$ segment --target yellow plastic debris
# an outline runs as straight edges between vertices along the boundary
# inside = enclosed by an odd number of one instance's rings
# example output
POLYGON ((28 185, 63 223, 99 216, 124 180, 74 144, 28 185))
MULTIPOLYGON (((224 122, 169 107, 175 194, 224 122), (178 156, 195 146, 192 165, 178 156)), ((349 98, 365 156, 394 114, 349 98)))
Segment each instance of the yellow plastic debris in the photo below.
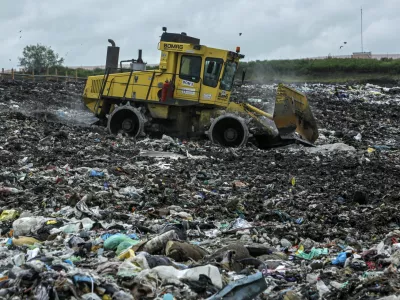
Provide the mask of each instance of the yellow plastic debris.
POLYGON ((45 223, 48 225, 52 225, 57 224, 57 221, 55 220, 50 220, 45 223))
POLYGON ((112 300, 111 296, 107 294, 105 294, 104 296, 103 294, 102 300, 112 300))
POLYGON ((126 250, 121 253, 118 257, 119 260, 123 260, 128 259, 135 257, 135 252, 130 248, 126 250))
POLYGON ((40 241, 36 239, 31 237, 26 237, 22 236, 18 238, 13 238, 12 242, 13 244, 13 245, 17 246, 32 245, 36 243, 41 243, 40 241))
POLYGON ((367 149, 368 153, 373 153, 371 152, 377 151, 373 148, 370 147, 367 149))
POLYGON ((301 252, 304 252, 304 247, 305 246, 301 245, 300 246, 296 252, 295 254, 297 255, 301 252))
POLYGON ((296 182, 296 181, 295 177, 292 177, 291 182, 292 186, 295 186, 296 182))
POLYGON ((0 221, 5 221, 14 219, 18 218, 19 214, 19 212, 15 210, 5 210, 1 213, 0 217, 0 221))

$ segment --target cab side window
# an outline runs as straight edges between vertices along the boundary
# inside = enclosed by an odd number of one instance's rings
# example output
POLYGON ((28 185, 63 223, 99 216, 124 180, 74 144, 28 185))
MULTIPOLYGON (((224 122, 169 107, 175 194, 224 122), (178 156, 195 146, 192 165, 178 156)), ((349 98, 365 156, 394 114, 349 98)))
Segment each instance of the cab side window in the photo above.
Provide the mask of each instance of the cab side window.
POLYGON ((182 55, 181 59, 180 72, 179 76, 181 79, 188 80, 194 82, 199 82, 200 78, 201 67, 202 61, 201 57, 197 56, 182 55))
POLYGON ((220 74, 223 64, 223 60, 218 58, 207 58, 205 62, 203 81, 204 85, 212 87, 216 87, 218 84, 218 82, 220 74))

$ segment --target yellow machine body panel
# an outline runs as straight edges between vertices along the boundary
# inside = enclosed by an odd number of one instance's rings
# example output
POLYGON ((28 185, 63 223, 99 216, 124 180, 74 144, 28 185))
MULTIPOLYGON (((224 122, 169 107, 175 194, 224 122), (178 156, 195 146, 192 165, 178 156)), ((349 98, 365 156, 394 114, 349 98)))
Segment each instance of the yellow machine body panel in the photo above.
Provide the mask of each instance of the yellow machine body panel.
POLYGON ((188 105, 211 105, 225 108, 228 104, 233 84, 233 80, 240 58, 232 56, 232 52, 225 50, 201 46, 199 50, 193 49, 193 45, 180 43, 167 43, 161 42, 159 48, 165 50, 161 51, 159 70, 152 70, 116 73, 106 75, 92 76, 88 78, 84 93, 84 100, 88 108, 97 115, 97 109, 102 106, 101 98, 108 97, 116 99, 137 101, 160 102, 160 92, 165 82, 175 82, 172 96, 172 104, 179 105, 180 101, 184 101, 188 105))
POLYGON ((168 119, 169 107, 170 106, 165 105, 153 104, 149 104, 148 107, 149 110, 151 115, 153 118, 164 119, 168 119))

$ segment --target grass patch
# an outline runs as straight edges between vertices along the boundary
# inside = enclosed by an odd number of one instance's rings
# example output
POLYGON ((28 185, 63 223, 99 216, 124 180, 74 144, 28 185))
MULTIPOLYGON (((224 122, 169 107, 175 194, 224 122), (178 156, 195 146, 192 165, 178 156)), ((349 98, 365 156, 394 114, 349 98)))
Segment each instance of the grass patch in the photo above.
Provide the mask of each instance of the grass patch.
POLYGON ((322 59, 320 60, 280 60, 241 62, 239 65, 237 79, 241 78, 242 71, 246 70, 246 80, 257 82, 269 82, 273 81, 288 82, 330 82, 334 83, 347 82, 363 82, 367 81, 386 82, 397 82, 400 78, 400 60, 384 59, 380 60, 368 59, 322 59))
POLYGON ((397 84, 400 80, 400 74, 396 75, 375 73, 368 74, 352 73, 329 73, 331 74, 311 75, 304 75, 300 76, 292 75, 276 75, 275 77, 271 78, 256 79, 252 80, 246 77, 246 82, 263 83, 273 82, 292 83, 302 83, 306 82, 311 83, 371 83, 381 84, 384 83, 397 84))

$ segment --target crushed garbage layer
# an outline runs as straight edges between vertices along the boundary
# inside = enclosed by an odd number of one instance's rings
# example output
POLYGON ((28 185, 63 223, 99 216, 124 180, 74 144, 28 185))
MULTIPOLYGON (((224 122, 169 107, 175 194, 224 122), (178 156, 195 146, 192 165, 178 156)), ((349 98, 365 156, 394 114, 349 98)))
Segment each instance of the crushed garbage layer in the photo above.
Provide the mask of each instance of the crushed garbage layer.
POLYGON ((50 121, 62 123, 72 123, 76 125, 84 126, 92 123, 97 120, 92 113, 85 109, 82 99, 82 92, 85 84, 79 82, 75 83, 55 82, 41 82, 39 83, 28 81, 21 82, 17 81, 2 81, 0 84, 0 111, 20 111, 27 115, 46 121, 50 121))
MULTIPOLYGON (((398 88, 383 88, 371 85, 354 86, 304 85, 294 87, 306 93, 319 126, 320 136, 314 148, 293 145, 265 151, 251 145, 238 149, 223 149, 204 141, 177 140, 164 135, 162 139, 145 138, 135 141, 125 137, 109 135, 104 127, 84 125, 91 118, 80 103, 81 85, 58 83, 4 82, 0 83, 0 296, 4 299, 320 299, 398 299, 400 288, 398 269, 400 265, 400 157, 399 122, 400 110, 398 88)), ((235 97, 253 102, 267 110, 273 101, 277 85, 254 85, 237 88, 235 97)))

